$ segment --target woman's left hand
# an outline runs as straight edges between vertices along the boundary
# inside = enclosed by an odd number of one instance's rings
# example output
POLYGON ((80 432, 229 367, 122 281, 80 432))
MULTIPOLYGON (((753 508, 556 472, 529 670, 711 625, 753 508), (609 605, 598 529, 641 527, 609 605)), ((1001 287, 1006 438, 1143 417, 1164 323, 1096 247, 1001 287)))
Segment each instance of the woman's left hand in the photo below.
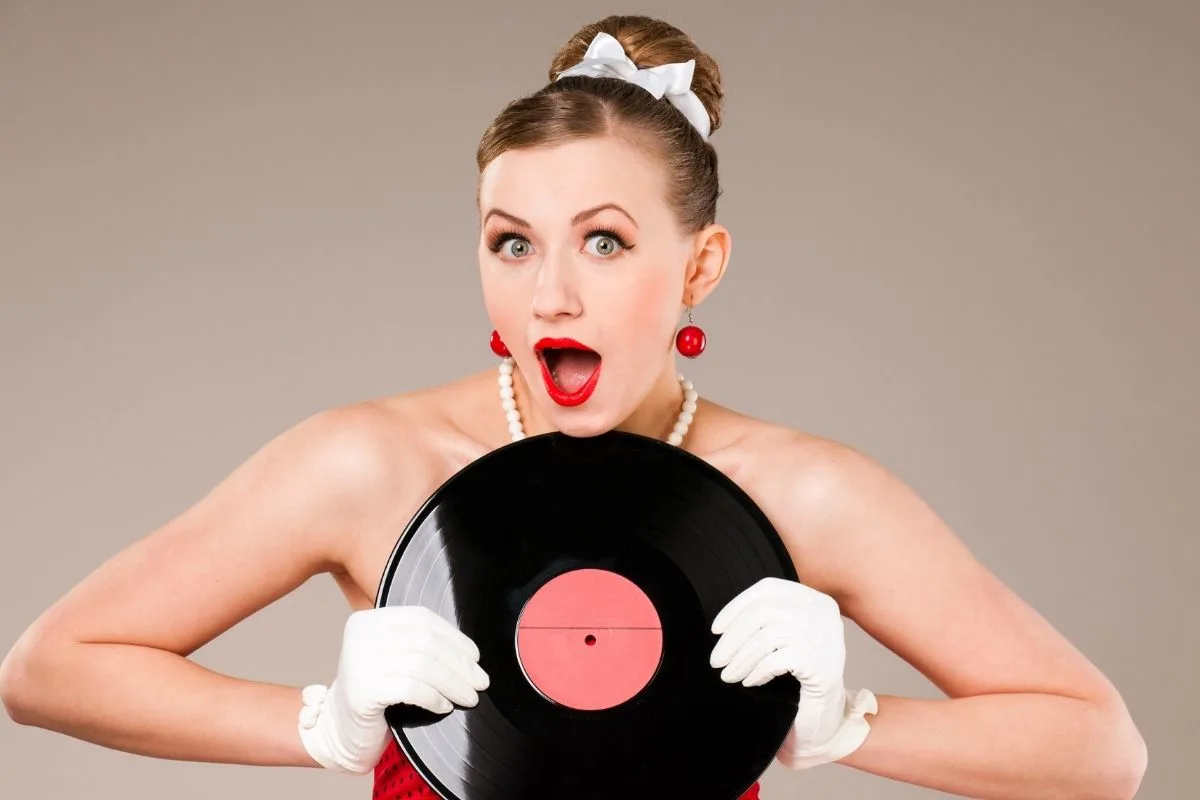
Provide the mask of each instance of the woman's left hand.
POLYGON ((794 581, 767 577, 740 593, 719 612, 712 623, 712 632, 720 636, 711 654, 710 665, 720 669, 723 681, 756 687, 789 672, 801 685, 797 717, 778 756, 783 764, 798 769, 839 760, 857 749, 870 731, 864 715, 878 713, 875 697, 865 689, 850 697, 843 683, 846 654, 844 625, 838 604, 832 597, 794 581))

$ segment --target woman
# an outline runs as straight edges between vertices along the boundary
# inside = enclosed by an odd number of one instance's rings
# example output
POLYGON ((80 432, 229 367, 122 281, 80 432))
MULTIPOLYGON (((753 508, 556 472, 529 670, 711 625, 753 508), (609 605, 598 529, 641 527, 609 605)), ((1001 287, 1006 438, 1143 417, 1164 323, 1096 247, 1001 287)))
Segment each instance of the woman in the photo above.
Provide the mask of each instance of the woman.
POLYGON ((977 798, 1131 798, 1146 767, 1145 747, 1116 690, 1095 667, 980 565, 930 508, 897 478, 849 447, 741 414, 700 398, 676 372, 673 349, 694 358, 704 349, 699 327, 676 328, 719 285, 730 254, 730 234, 716 222, 717 160, 708 136, 719 126, 722 96, 718 66, 678 29, 644 17, 611 17, 581 29, 555 56, 546 88, 503 109, 479 144, 480 271, 499 367, 439 387, 324 411, 276 437, 192 507, 97 570, 38 619, 11 650, 0 673, 3 702, 14 720, 129 752, 180 760, 315 766, 351 773, 376 772, 376 797, 431 795, 392 744, 382 713, 402 702, 441 712, 474 704, 489 684, 475 645, 447 621, 419 608, 372 609, 373 594, 398 531, 435 487, 476 458, 516 438, 553 430, 584 437, 618 428, 664 439, 707 460, 735 480, 760 504, 784 537, 804 582, 768 581, 746 590, 715 618, 711 664, 726 681, 756 684, 790 672, 803 683, 800 712, 777 758, 796 770, 836 762, 900 781, 977 798), (216 674, 188 660, 195 649, 320 572, 334 576, 351 605, 336 674, 327 688, 268 685, 216 674), (916 700, 845 689, 842 614, 851 619, 943 689, 946 699, 916 700))

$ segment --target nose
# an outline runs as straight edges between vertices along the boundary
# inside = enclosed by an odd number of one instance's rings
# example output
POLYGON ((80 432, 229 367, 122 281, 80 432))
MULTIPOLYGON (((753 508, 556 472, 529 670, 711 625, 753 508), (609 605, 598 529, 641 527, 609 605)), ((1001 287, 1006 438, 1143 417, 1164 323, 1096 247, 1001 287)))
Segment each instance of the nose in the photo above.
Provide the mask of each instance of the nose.
POLYGON ((578 316, 583 310, 574 274, 574 269, 568 257, 546 258, 540 268, 532 302, 532 311, 535 317, 546 320, 578 316))

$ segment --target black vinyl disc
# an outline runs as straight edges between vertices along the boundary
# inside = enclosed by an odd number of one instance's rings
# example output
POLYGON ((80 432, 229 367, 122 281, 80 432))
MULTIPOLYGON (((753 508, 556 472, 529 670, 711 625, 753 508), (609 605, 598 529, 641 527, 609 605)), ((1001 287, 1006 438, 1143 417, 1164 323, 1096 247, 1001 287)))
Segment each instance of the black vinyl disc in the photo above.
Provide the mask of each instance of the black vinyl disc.
POLYGON ((716 639, 709 625, 730 599, 762 578, 798 579, 788 552, 766 516, 736 484, 706 462, 677 447, 639 435, 613 432, 582 439, 554 433, 526 438, 489 453, 454 475, 427 500, 400 536, 381 581, 375 606, 421 605, 442 615, 475 641, 490 681, 477 706, 440 715, 403 705, 388 708, 387 719, 400 748, 432 788, 448 800, 645 800, 678 797, 690 800, 736 800, 764 773, 783 741, 797 712, 799 684, 788 675, 754 688, 724 682, 708 660, 716 639))

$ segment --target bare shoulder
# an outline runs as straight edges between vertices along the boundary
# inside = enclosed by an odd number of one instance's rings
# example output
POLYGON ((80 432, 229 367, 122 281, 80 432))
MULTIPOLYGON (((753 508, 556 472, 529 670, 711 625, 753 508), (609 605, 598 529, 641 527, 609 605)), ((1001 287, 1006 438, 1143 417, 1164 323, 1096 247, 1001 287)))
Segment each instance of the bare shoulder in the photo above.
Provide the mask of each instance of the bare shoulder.
POLYGON ((417 459, 410 457, 421 399, 364 402, 317 412, 268 439, 186 509, 120 550, 73 587, 33 622, 15 649, 24 651, 40 642, 124 642, 187 654, 321 572, 341 576, 360 549, 360 542, 385 521, 401 488, 410 482, 417 459))
POLYGON ((725 442, 704 457, 739 483, 773 521, 793 556, 802 582, 835 598, 843 615, 917 669, 950 696, 1009 691, 1041 691, 1121 703, 1108 680, 1042 617, 976 558, 953 529, 902 478, 850 445, 717 409, 713 428, 724 429, 725 442))
POLYGON ((431 480, 443 480, 487 450, 484 444, 465 430, 459 420, 464 414, 463 403, 479 393, 473 389, 480 376, 472 375, 455 381, 323 410, 295 426, 269 446, 277 449, 277 457, 291 459, 296 469, 311 469, 313 482, 320 485, 326 498, 355 514, 377 520, 384 510, 404 505, 400 501, 407 493, 424 491, 431 480))
POLYGON ((899 479, 872 458, 852 446, 819 435, 750 416, 710 403, 708 409, 717 432, 699 454, 735 481, 762 508, 780 532, 804 576, 805 583, 837 597, 852 591, 854 575, 845 571, 845 550, 866 544, 860 537, 869 533, 852 521, 872 505, 918 502, 899 479))
POLYGON ((249 482, 273 475, 278 485, 304 495, 309 520, 326 520, 325 530, 313 532, 327 540, 323 547, 336 569, 344 553, 343 546, 352 543, 357 524, 376 515, 381 504, 403 484, 415 461, 409 453, 419 442, 415 405, 408 397, 383 400, 367 400, 321 410, 283 432, 257 452, 239 470, 249 482))
MULTIPOLYGON (((927 573, 950 562, 961 564, 974 563, 962 540, 944 524, 933 508, 901 478, 868 454, 847 443, 722 409, 718 412, 730 432, 727 443, 707 457, 746 490, 772 519, 796 560, 806 583, 834 597, 851 610, 875 577, 871 571, 886 564, 893 574, 906 568, 927 573)), ((919 579, 915 572, 911 576, 915 584, 919 579)))
POLYGON ((325 446, 342 453, 331 460, 347 462, 346 478, 351 481, 356 518, 343 534, 335 576, 353 608, 371 605, 387 559, 403 531, 423 502, 450 477, 493 448, 490 443, 506 431, 504 417, 495 414, 494 393, 480 390, 494 386, 494 372, 470 374, 452 381, 327 412, 328 439, 325 446))
MULTIPOLYGON (((715 418, 712 427, 720 432, 710 436, 699 453, 763 502, 788 516, 797 512, 815 513, 830 511, 829 502, 838 500, 839 492, 856 487, 864 490, 884 476, 882 468, 863 453, 846 444, 777 423, 753 417, 710 403, 704 409, 715 418)), ((811 526, 805 526, 810 533, 816 530, 811 526)))

